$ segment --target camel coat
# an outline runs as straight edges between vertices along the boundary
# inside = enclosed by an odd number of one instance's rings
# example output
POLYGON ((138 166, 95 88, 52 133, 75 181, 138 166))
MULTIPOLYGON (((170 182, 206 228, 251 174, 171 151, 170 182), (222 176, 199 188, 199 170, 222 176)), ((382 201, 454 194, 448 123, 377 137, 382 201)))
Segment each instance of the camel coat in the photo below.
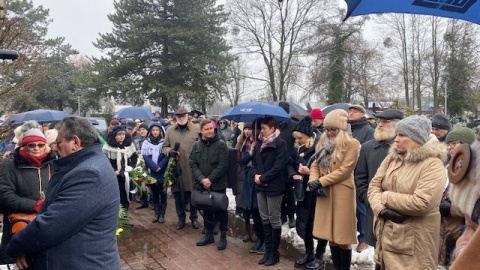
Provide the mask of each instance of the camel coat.
POLYGON ((359 156, 360 144, 356 139, 352 139, 350 143, 348 144, 341 160, 332 157, 329 168, 320 167, 317 160, 313 162, 310 171, 310 181, 319 179, 323 187, 328 187, 329 191, 328 195, 324 197, 317 197, 313 233, 315 237, 333 242, 342 245, 348 245, 357 243, 356 234, 356 197, 354 179, 354 170, 359 156))
POLYGON ((437 269, 439 242, 440 219, 439 206, 442 197, 446 179, 446 175, 443 163, 447 156, 445 144, 435 141, 429 141, 419 148, 402 155, 397 153, 395 143, 390 149, 389 154, 382 163, 376 174, 369 184, 368 198, 374 214, 374 229, 377 240, 374 260, 385 269, 391 270, 400 269, 437 269), (378 217, 379 213, 385 208, 389 208, 410 217, 400 224, 378 217))

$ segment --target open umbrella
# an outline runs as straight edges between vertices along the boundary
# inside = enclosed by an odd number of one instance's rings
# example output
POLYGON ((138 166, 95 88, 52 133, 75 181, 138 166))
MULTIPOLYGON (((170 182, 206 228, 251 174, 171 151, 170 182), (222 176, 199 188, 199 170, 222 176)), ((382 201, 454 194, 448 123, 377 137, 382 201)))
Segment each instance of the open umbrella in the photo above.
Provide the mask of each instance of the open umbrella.
POLYGON ((342 109, 348 112, 350 104, 348 103, 336 103, 325 107, 321 109, 325 117, 329 112, 330 112, 337 109, 342 109))
POLYGON ((139 107, 134 106, 130 107, 124 108, 116 112, 113 116, 113 118, 120 119, 126 118, 137 119, 148 119, 152 120, 155 119, 154 115, 146 109, 143 107, 139 107))
POLYGON ((219 119, 226 119, 233 120, 237 122, 252 122, 258 118, 264 118, 268 116, 272 117, 279 122, 284 121, 290 121, 290 116, 286 113, 284 109, 280 107, 265 103, 255 102, 246 102, 238 105, 226 111, 219 119))
POLYGON ((17 114, 12 115, 2 124, 5 125, 16 124, 20 124, 26 121, 33 120, 37 121, 39 123, 49 123, 63 120, 66 116, 67 117, 71 116, 71 114, 67 112, 55 110, 38 109, 38 110, 29 111, 17 114))
POLYGON ((393 1, 377 0, 346 0, 348 8, 346 19, 351 16, 363 15, 377 13, 405 13, 431 15, 464 20, 479 24, 480 24, 480 1, 474 0, 455 1, 435 0, 397 0, 393 1))
MULTIPOLYGON (((300 120, 304 118, 305 116, 309 115, 309 112, 305 109, 299 105, 295 103, 291 102, 285 102, 289 104, 290 114, 290 116, 296 118, 300 120)), ((273 102, 272 105, 279 106, 279 103, 283 101, 275 101, 277 102, 273 102)))

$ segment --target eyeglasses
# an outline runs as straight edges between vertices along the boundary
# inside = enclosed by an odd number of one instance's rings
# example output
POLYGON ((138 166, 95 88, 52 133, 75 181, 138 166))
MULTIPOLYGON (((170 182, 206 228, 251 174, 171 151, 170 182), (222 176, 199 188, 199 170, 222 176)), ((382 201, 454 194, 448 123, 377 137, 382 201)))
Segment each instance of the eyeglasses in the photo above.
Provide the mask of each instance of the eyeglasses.
POLYGON ((221 122, 218 124, 222 125, 223 124, 227 124, 225 122, 221 122))
POLYGON ((33 149, 37 147, 40 148, 40 149, 45 147, 45 144, 43 143, 36 144, 34 143, 30 143, 26 145, 28 146, 27 147, 31 149, 33 149))
POLYGON ((338 132, 339 129, 337 128, 325 128, 326 133, 327 132, 334 133, 338 132))
POLYGON ((388 124, 394 120, 392 120, 380 118, 377 120, 379 122, 377 123, 388 124))
POLYGON ((447 142, 447 147, 453 147, 457 145, 458 144, 462 144, 462 142, 458 141, 449 141, 451 142, 447 142))

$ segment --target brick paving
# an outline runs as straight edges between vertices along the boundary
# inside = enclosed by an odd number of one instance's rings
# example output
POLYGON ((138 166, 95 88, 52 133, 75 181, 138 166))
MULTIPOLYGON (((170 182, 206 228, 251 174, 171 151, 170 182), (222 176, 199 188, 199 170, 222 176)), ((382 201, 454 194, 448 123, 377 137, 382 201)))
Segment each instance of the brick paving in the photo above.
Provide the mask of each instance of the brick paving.
POLYGON ((257 262, 261 259, 261 255, 251 254, 247 251, 255 244, 251 242, 244 243, 241 239, 232 237, 232 230, 227 238, 228 245, 226 250, 220 251, 216 249, 219 239, 219 235, 215 235, 215 243, 202 247, 198 247, 194 244, 203 236, 201 232, 203 225, 201 216, 199 215, 200 229, 196 230, 191 228, 187 212, 187 224, 182 230, 176 230, 177 217, 175 212, 173 199, 169 198, 166 216, 164 224, 156 223, 150 223, 154 213, 150 208, 134 209, 140 204, 132 203, 128 213, 133 224, 128 233, 122 235, 118 241, 122 270, 165 269, 193 269, 197 270, 228 269, 248 270, 253 269, 294 269, 294 261, 288 255, 287 251, 281 248, 281 259, 277 265, 269 267, 261 266, 257 262))

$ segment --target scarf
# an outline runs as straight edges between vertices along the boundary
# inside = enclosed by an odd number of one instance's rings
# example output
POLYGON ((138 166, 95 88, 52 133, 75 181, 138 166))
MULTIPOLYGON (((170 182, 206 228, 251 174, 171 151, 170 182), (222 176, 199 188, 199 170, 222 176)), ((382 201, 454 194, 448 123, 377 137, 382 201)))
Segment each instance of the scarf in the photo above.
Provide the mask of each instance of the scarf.
POLYGON ((259 139, 262 140, 262 144, 260 148, 260 151, 262 151, 268 144, 272 142, 277 138, 278 138, 280 134, 280 130, 278 129, 276 129, 275 132, 274 132, 266 138, 265 137, 264 139, 262 134, 259 135, 259 139))
POLYGON ((114 160, 116 160, 117 164, 117 168, 119 171, 122 167, 121 160, 122 162, 122 156, 124 160, 124 168, 126 168, 128 164, 128 158, 132 156, 136 151, 136 150, 133 144, 122 149, 118 147, 113 147, 107 144, 106 143, 103 147, 103 151, 109 159, 114 160))
POLYGON ((333 152, 335 146, 333 140, 332 140, 328 137, 326 137, 321 148, 318 153, 318 158, 317 160, 319 165, 325 168, 328 168, 329 166, 329 161, 333 152))
MULTIPOLYGON (((156 145, 152 140, 148 139, 144 141, 142 146, 141 153, 142 156, 146 156, 147 155, 152 156, 152 160, 156 163, 158 163, 158 159, 162 150, 163 142, 163 138, 159 143, 158 141, 156 145)), ((149 173, 151 173, 150 169, 148 169, 149 173)))
POLYGON ((254 138, 252 133, 250 136, 246 137, 242 145, 241 150, 242 154, 246 154, 250 151, 254 138))
POLYGON ((43 153, 41 156, 37 157, 32 156, 30 153, 24 150, 19 150, 19 152, 20 156, 24 157, 24 158, 33 163, 33 164, 36 168, 40 168, 42 166, 42 162, 44 161, 48 154, 49 153, 43 153))

